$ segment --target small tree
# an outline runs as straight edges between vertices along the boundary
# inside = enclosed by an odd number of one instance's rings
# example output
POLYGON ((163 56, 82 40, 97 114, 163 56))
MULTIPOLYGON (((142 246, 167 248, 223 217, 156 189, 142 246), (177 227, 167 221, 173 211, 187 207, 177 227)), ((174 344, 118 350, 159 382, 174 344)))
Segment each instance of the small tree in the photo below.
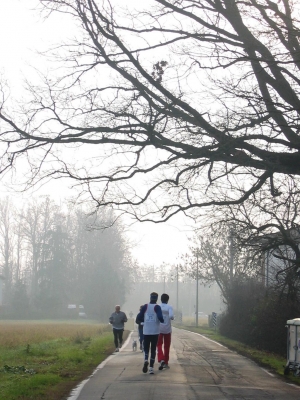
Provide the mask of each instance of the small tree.
POLYGON ((219 225, 201 232, 195 235, 191 242, 190 253, 185 256, 187 272, 195 280, 198 268, 198 276, 199 280, 208 285, 212 284, 216 282, 220 289, 225 303, 228 304, 231 300, 232 287, 237 283, 241 283, 246 281, 252 277, 262 281, 261 276, 261 267, 259 259, 246 248, 241 246, 236 235, 233 235, 232 228, 220 223, 219 225))
POLYGON ((213 208, 207 216, 206 222, 210 230, 217 231, 223 223, 234 227, 234 235, 239 243, 239 247, 245 251, 261 265, 261 277, 267 285, 276 287, 280 292, 284 292, 293 299, 297 300, 299 289, 300 253, 299 186, 299 180, 291 177, 282 176, 279 182, 280 195, 274 198, 270 194, 270 188, 265 189, 249 197, 243 204, 218 208, 213 208))

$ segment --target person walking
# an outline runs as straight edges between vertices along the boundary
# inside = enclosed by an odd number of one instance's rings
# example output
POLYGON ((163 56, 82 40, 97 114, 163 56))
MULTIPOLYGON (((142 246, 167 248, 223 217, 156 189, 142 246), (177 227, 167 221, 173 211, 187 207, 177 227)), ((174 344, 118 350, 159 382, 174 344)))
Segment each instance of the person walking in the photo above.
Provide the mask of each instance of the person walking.
POLYGON ((124 312, 120 310, 120 306, 116 304, 115 308, 115 312, 113 312, 109 318, 109 322, 112 326, 113 328, 114 340, 115 348, 116 346, 115 352, 119 352, 119 348, 121 348, 123 343, 123 337, 124 325, 127 321, 127 317, 125 313, 124 312))
POLYGON ((157 349, 157 354, 158 362, 160 363, 159 370, 161 370, 169 368, 169 355, 171 340, 171 333, 172 331, 171 320, 174 320, 174 316, 173 307, 168 304, 169 298, 168 294, 165 293, 161 295, 161 302, 160 306, 163 314, 164 322, 160 324, 160 333, 158 338, 157 349))
MULTIPOLYGON (((143 350, 143 342, 144 338, 143 331, 143 322, 140 322, 137 318, 137 316, 135 321, 138 326, 138 331, 140 346, 140 350, 144 351, 143 350)), ((139 311, 140 312, 143 306, 144 305, 141 305, 139 311)))
POLYGON ((149 361, 149 350, 150 352, 150 359, 149 374, 154 374, 154 365, 156 354, 156 350, 159 333, 159 329, 160 323, 163 323, 164 321, 162 313, 161 308, 157 303, 158 295, 155 291, 150 294, 150 302, 142 306, 141 310, 137 316, 137 320, 141 323, 143 323, 144 347, 144 364, 142 369, 143 373, 147 373, 148 369, 149 361))

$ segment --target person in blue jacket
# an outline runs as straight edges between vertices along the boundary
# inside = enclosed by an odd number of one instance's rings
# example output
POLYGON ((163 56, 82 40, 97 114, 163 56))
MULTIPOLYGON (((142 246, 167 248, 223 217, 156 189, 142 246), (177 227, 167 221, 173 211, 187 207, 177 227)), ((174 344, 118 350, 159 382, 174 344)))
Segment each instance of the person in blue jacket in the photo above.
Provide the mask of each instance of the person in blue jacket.
MULTIPOLYGON (((144 351, 143 350, 143 339, 144 341, 143 334, 143 322, 140 322, 137 318, 137 316, 135 321, 138 326, 138 330, 140 346, 140 350, 144 351)), ((142 304, 139 309, 139 313, 140 312, 143 306, 142 304)))
POLYGON ((144 363, 142 371, 147 374, 148 369, 149 361, 148 363, 149 355, 150 350, 150 359, 149 374, 154 374, 154 368, 153 370, 156 354, 156 349, 159 335, 160 331, 160 323, 164 323, 161 307, 155 303, 157 303, 158 295, 155 291, 150 294, 150 303, 143 305, 139 313, 136 318, 136 320, 143 324, 144 346, 144 363))

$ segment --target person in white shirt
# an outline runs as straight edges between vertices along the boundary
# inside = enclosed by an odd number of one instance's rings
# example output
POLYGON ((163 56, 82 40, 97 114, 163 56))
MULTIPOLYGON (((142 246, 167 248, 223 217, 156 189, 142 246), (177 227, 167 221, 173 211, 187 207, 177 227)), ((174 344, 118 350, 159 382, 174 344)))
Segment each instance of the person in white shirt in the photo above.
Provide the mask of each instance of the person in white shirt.
POLYGON ((143 324, 144 348, 144 364, 142 369, 143 373, 147 373, 148 369, 149 361, 148 363, 149 354, 150 352, 150 361, 149 374, 154 374, 154 364, 156 355, 156 351, 157 343, 160 331, 159 328, 160 324, 164 322, 162 314, 161 307, 156 303, 159 295, 155 292, 150 293, 150 303, 146 304, 142 306, 140 311, 136 318, 137 323, 143 324))
POLYGON ((169 295, 165 293, 161 295, 161 302, 160 306, 163 314, 164 322, 160 324, 160 332, 157 345, 157 352, 158 362, 160 363, 159 370, 165 369, 169 368, 169 355, 171 340, 171 333, 172 331, 171 320, 174 320, 174 316, 173 307, 168 304, 169 299, 169 295))

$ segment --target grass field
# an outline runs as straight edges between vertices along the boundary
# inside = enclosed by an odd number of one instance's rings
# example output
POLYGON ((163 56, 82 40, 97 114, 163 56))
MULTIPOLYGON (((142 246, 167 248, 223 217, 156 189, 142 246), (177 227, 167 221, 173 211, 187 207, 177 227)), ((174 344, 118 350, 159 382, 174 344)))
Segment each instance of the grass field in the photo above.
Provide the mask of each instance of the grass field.
MULTIPOLYGON (((90 321, 59 322, 55 321, 0 321, 0 400, 58 400, 67 398, 72 389, 80 382, 92 373, 95 367, 105 359, 114 349, 113 338, 111 326, 107 324, 103 325, 90 321)), ((124 340, 128 335, 129 331, 124 331, 124 340)))

